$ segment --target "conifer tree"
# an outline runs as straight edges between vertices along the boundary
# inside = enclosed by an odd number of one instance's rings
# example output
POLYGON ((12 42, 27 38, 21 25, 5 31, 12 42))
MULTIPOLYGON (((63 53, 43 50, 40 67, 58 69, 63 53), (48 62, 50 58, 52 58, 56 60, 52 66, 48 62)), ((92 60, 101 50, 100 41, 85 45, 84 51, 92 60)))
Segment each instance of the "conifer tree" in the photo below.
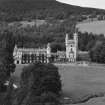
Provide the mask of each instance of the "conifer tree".
POLYGON ((7 76, 11 76, 9 75, 14 72, 16 65, 14 63, 13 52, 15 44, 15 39, 12 32, 11 32, 7 30, 5 31, 3 32, 5 33, 3 33, 5 37, 6 43, 6 50, 7 54, 4 59, 4 62, 3 62, 7 70, 7 76))

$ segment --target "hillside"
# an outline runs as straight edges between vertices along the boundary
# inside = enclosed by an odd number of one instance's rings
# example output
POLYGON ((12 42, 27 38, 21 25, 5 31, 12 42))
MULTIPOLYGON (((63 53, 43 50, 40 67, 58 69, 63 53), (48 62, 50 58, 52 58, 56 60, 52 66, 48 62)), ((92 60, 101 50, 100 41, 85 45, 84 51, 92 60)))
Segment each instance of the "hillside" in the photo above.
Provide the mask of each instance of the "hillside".
POLYGON ((83 14, 87 15, 92 14, 105 14, 105 11, 100 9, 86 8, 84 8, 77 6, 70 5, 58 2, 55 0, 0 0, 0 20, 3 21, 7 21, 9 22, 14 21, 18 21, 26 19, 26 20, 29 19, 34 19, 36 18, 41 19, 45 19, 51 17, 49 18, 53 17, 55 19, 65 19, 70 17, 71 16, 77 16, 83 14))
POLYGON ((84 33, 85 32, 97 34, 99 35, 100 34, 104 34, 105 36, 105 27, 104 29, 105 25, 105 21, 92 21, 94 22, 81 23, 76 26, 80 29, 78 30, 84 33))

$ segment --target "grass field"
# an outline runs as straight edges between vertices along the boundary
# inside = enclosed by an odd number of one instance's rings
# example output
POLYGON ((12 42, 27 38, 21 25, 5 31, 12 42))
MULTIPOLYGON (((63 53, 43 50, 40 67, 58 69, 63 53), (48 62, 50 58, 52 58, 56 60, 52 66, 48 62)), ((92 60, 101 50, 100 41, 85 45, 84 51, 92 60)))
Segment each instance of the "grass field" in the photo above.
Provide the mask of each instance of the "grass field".
POLYGON ((37 27, 41 25, 46 24, 46 21, 44 20, 34 20, 30 21, 24 21, 16 22, 12 22, 7 25, 12 26, 15 24, 16 26, 16 24, 20 24, 21 27, 25 27, 29 26, 33 27, 32 26, 36 25, 37 27))
POLYGON ((82 23, 78 24, 77 26, 81 32, 87 32, 92 33, 90 32, 97 34, 104 34, 105 36, 105 21, 92 21, 94 22, 82 23))
POLYGON ((88 67, 73 66, 65 65, 67 66, 62 65, 64 66, 59 65, 61 66, 57 66, 59 67, 59 71, 61 75, 62 79, 63 87, 63 91, 66 97, 67 96, 72 97, 75 101, 79 101, 78 100, 89 95, 104 93, 105 91, 105 68, 103 67, 98 67, 92 66, 90 67, 86 66, 88 67))
MULTIPOLYGON (((78 100, 84 97, 87 97, 88 95, 95 94, 105 93, 105 67, 93 66, 87 67, 89 66, 84 67, 80 66, 66 65, 58 65, 60 75, 61 75, 62 84, 62 88, 64 95, 64 96, 74 98, 72 99, 78 100)), ((19 77, 20 74, 23 67, 23 65, 18 65, 16 69, 16 73, 15 71, 14 75, 19 77)), ((100 103, 99 105, 101 105, 100 103)))

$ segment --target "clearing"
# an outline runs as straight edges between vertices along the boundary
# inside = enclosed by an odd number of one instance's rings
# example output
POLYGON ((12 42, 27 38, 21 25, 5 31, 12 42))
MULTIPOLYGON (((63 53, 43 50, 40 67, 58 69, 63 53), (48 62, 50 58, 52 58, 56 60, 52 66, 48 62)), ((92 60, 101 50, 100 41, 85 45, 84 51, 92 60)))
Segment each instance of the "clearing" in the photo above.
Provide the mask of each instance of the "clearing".
POLYGON ((84 32, 86 32, 91 33, 91 32, 95 34, 104 34, 105 36, 105 21, 92 21, 94 22, 81 23, 80 22, 77 26, 79 29, 79 31, 84 32))

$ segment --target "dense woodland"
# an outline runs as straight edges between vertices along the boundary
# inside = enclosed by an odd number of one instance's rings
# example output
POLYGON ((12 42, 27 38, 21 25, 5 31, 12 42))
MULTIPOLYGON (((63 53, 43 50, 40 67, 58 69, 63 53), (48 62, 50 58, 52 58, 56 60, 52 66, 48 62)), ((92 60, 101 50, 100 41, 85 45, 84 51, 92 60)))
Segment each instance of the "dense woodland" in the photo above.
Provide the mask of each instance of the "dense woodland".
POLYGON ((79 50, 85 51, 89 51, 89 54, 92 62, 101 63, 105 63, 105 36, 103 34, 97 35, 90 33, 90 34, 86 32, 87 33, 83 33, 79 32, 79 50))
POLYGON ((56 19, 65 19, 76 16, 77 18, 78 16, 78 20, 80 20, 85 18, 87 18, 82 15, 90 15, 91 17, 95 17, 97 15, 105 15, 105 11, 100 9, 87 8, 83 8, 78 6, 74 6, 66 4, 61 3, 56 1, 57 0, 0 0, 0 21, 12 22, 15 21, 29 20, 29 21, 33 19, 47 19, 51 18, 56 19))

